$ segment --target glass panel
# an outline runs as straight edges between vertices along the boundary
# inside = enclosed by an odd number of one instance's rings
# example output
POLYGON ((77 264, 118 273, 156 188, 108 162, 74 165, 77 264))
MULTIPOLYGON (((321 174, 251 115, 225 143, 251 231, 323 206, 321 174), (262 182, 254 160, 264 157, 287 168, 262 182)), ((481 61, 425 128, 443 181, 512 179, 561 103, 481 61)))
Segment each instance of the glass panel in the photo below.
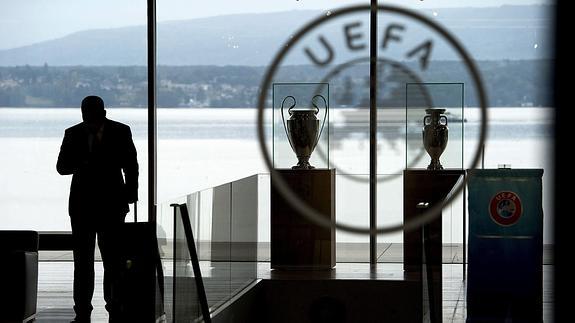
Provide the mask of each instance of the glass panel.
MULTIPOLYGON (((176 236, 180 241, 178 242, 181 250, 182 239, 185 237, 180 233, 176 235, 175 228, 178 227, 174 225, 176 220, 174 210, 170 205, 171 203, 180 204, 185 203, 186 198, 182 197, 174 200, 169 203, 164 203, 159 205, 157 211, 157 225, 156 229, 158 242, 159 251, 163 273, 164 289, 164 311, 168 320, 171 322, 174 314, 174 273, 176 249, 176 236)), ((183 229, 177 229, 181 231, 183 229)))
MULTIPOLYGON (((544 168, 543 182, 544 228, 544 244, 552 248, 553 209, 549 203, 553 200, 553 168, 551 159, 553 112, 551 105, 550 73, 552 69, 552 36, 549 31, 553 29, 552 11, 554 1, 537 1, 537 6, 533 2, 497 0, 493 1, 474 1, 463 3, 457 1, 423 2, 408 5, 426 18, 446 28, 471 55, 481 74, 488 97, 489 110, 488 137, 485 148, 485 168, 509 167, 516 168, 544 168), (520 20, 527 29, 520 35, 515 32, 520 20)), ((453 121, 449 120, 449 143, 440 160, 446 159, 450 168, 468 168, 479 146, 478 140, 480 125, 478 102, 478 93, 469 75, 465 64, 444 39, 422 24, 379 18, 383 25, 379 36, 384 37, 388 27, 399 22, 406 28, 389 31, 398 38, 391 40, 386 51, 380 52, 390 58, 397 57, 416 44, 418 39, 430 39, 434 44, 425 69, 421 69, 421 60, 407 57, 398 61, 408 68, 416 70, 417 81, 408 81, 413 83, 456 82, 464 85, 464 99, 456 103, 462 107, 462 125, 456 136, 458 143, 453 145, 453 121), (449 164, 450 156, 456 156, 457 163, 449 164), (446 151, 457 147, 455 154, 446 151)), ((467 239, 463 237, 464 217, 463 196, 459 196, 452 204, 443 210, 443 262, 463 262, 463 244, 467 239)), ((456 300, 465 300, 465 289, 459 286, 460 296, 456 297, 444 287, 443 302, 444 313, 453 313, 448 317, 465 319, 467 314, 466 302, 461 302, 454 308, 450 303, 456 300)), ((452 279, 461 275, 461 266, 443 266, 443 276, 452 279)), ((437 91, 433 95, 433 105, 457 105, 448 103, 437 91)), ((550 303, 544 303, 544 319, 552 321, 550 303)), ((414 140, 421 140, 421 124, 414 126, 413 135, 414 140)), ((429 155, 423 151, 423 159, 417 167, 426 167, 429 163, 429 155)), ((419 154, 407 146, 408 163, 419 154)), ((550 300, 544 295, 544 302, 550 300)))
MULTIPOLYGON (((353 177, 345 175, 336 175, 336 220, 342 224, 358 226, 364 228, 369 228, 369 187, 368 183, 369 179, 369 175, 363 175, 353 174, 353 177)), ((369 240, 369 235, 363 235, 353 234, 340 230, 336 230, 336 262, 369 262, 370 257, 369 240)))
MULTIPOLYGON (((338 223, 363 228, 369 228, 369 33, 370 23, 368 11, 360 11, 334 17, 330 9, 324 15, 326 21, 302 38, 302 44, 293 52, 309 50, 304 57, 313 68, 308 75, 315 78, 320 82, 330 82, 329 166, 336 169, 335 189, 336 201, 335 218, 338 223), (326 48, 330 48, 333 53, 331 61, 326 60, 326 48), (317 60, 323 61, 325 65, 318 65, 316 61, 310 60, 312 54, 317 60)), ((369 262, 369 236, 354 234, 336 229, 336 262, 369 262)), ((368 4, 368 1, 359 1, 352 4, 368 4)))
POLYGON ((211 199, 209 199, 212 225, 210 240, 210 278, 206 278, 206 293, 210 307, 220 305, 232 296, 231 283, 231 229, 231 184, 230 183, 214 187, 211 193, 211 199), (209 282, 213 282, 213 289, 212 286, 209 282))
MULTIPOLYGON (((277 50, 298 28, 318 15, 332 15, 323 2, 271 3, 253 0, 237 5, 222 0, 196 6, 180 1, 165 1, 158 5, 159 20, 160 103, 159 118, 159 192, 160 200, 228 182, 240 177, 267 171, 260 158, 255 131, 255 105, 262 76, 277 50), (286 12, 292 9, 313 9, 286 12)), ((510 0, 465 2, 445 1, 441 3, 419 2, 407 5, 432 21, 440 23, 453 33, 471 53, 483 76, 491 104, 497 108, 490 108, 489 140, 485 149, 485 166, 540 167, 545 168, 544 187, 545 228, 550 230, 553 217, 550 206, 552 169, 547 158, 552 142, 551 130, 553 113, 549 108, 551 93, 549 86, 551 19, 547 7, 529 5, 509 6, 510 0), (515 31, 528 25, 527 31, 520 35, 515 31)), ((444 167, 467 168, 478 147, 479 120, 477 91, 472 83, 464 62, 440 36, 423 23, 389 14, 379 14, 378 34, 379 62, 378 107, 378 221, 380 226, 401 223, 402 170, 415 160, 414 167, 427 167, 430 158, 420 146, 410 150, 405 124, 406 84, 448 82, 460 83, 456 89, 438 89, 441 85, 429 85, 434 106, 456 107, 460 112, 451 115, 449 143, 441 159, 444 167), (429 57, 425 60, 426 40, 434 42, 429 57), (451 95, 452 91, 466 95, 451 95)), ((305 36, 289 53, 271 82, 330 82, 329 166, 337 169, 337 219, 350 224, 368 226, 369 127, 367 118, 369 97, 367 53, 369 18, 367 12, 329 23, 305 36), (306 52, 306 48, 316 54, 316 60, 326 60, 325 45, 320 42, 320 35, 334 48, 335 56, 328 66, 318 66, 306 52)), ((463 220, 462 207, 462 196, 443 211, 444 260, 461 261, 463 220)), ((212 204, 218 194, 208 190, 197 209, 210 213, 210 220, 198 224, 208 226, 203 260, 212 260, 212 227, 219 219, 212 204)), ((258 258, 269 260, 269 221, 268 207, 259 210, 258 258)), ((400 234, 379 236, 378 254, 381 261, 401 261, 401 251, 387 254, 402 239, 400 234)), ((367 261, 367 237, 337 232, 338 245, 358 243, 360 252, 352 253, 357 261, 367 261)), ((272 97, 269 92, 266 104, 266 139, 271 150, 272 97)), ((413 143, 422 144, 421 123, 424 115, 420 114, 413 125, 413 143)), ((221 241, 234 251, 236 238, 230 228, 230 239, 221 241)), ((235 215, 232 211, 226 224, 233 228, 235 215)), ((552 244, 551 231, 546 231, 544 241, 552 244)), ((234 278, 234 263, 226 267, 234 278)), ((338 250, 338 261, 346 261, 343 253, 338 250)), ((261 179, 268 191, 270 178, 261 179)), ((389 3, 405 5, 404 1, 389 0, 389 3)), ((233 205, 234 188, 228 190, 233 205)), ((358 2, 342 1, 337 6, 358 2)), ((231 251, 223 256, 235 257, 231 251)))
POLYGON ((100 95, 105 102, 108 118, 127 124, 131 127, 140 166, 139 219, 147 219, 147 131, 146 26, 146 1, 107 1, 104 6, 101 1, 82 1, 63 0, 54 2, 33 1, 12 3, 3 7, 0 16, 0 145, 3 151, 0 163, 0 220, 3 229, 27 229, 43 231, 69 231, 68 199, 71 176, 61 176, 54 170, 65 129, 82 121, 79 106, 86 95, 100 95))
MULTIPOLYGON (((158 1, 158 199, 162 201, 200 189, 219 185, 249 175, 268 172, 261 158, 256 135, 256 106, 260 83, 268 65, 286 42, 306 23, 317 17, 330 17, 333 3, 290 2, 274 3, 259 1, 242 2, 241 6, 232 1, 220 0, 198 5, 183 1, 158 1)), ((367 11, 329 21, 303 37, 287 54, 274 75, 271 83, 303 82, 330 83, 330 118, 327 133, 322 134, 322 140, 330 140, 329 146, 321 149, 325 156, 329 150, 329 160, 321 160, 317 150, 312 156, 312 161, 336 168, 338 173, 359 177, 364 186, 369 163, 367 136, 368 126, 365 113, 369 96, 365 81, 369 74, 368 45, 369 16, 367 11), (318 65, 305 51, 308 47, 318 59, 324 59, 325 49, 319 39, 320 35, 328 39, 336 54, 327 68, 318 65), (352 49, 347 46, 346 25, 354 39, 352 49), (331 120, 331 112, 339 116, 331 120)), ((270 85, 264 116, 266 141, 272 157, 272 89, 270 85)), ((364 198, 355 194, 341 197, 351 209, 366 211, 364 198)), ((363 213, 355 218, 345 218, 355 225, 365 224, 363 213)), ((357 1, 339 1, 337 6, 357 4, 357 1)), ((288 147, 285 154, 294 159, 293 151, 288 147)), ((338 179, 336 191, 350 191, 341 187, 338 179)), ((269 214, 265 213, 260 221, 269 221, 269 214)), ((261 251, 265 260, 265 245, 261 251)))
POLYGON ((271 183, 269 174, 260 174, 258 177, 258 206, 259 204, 258 213, 258 225, 257 240, 258 244, 257 259, 261 262, 269 262, 271 259, 270 243, 271 239, 270 228, 271 230, 271 220, 270 216, 271 202, 271 183))
MULTIPOLYGON (((408 20, 397 14, 379 11, 377 16, 378 26, 376 33, 377 59, 376 71, 377 75, 376 91, 377 121, 377 226, 381 228, 397 225, 403 223, 403 170, 405 169, 406 147, 405 125, 406 119, 405 108, 405 84, 417 80, 412 71, 407 67, 408 63, 403 55, 405 48, 414 40, 404 41, 402 32, 408 20)), ((403 262, 403 231, 389 234, 379 235, 377 239, 378 262, 403 262)))
POLYGON ((407 149, 406 164, 408 168, 428 168, 430 164, 430 150, 437 150, 436 154, 442 168, 463 168, 463 124, 465 120, 464 113, 464 83, 405 83, 406 123, 406 141, 407 149), (447 129, 444 138, 443 149, 433 146, 431 142, 439 140, 439 132, 433 129, 447 129))
MULTIPOLYGON (((397 225, 403 223, 403 178, 402 174, 398 175, 397 174, 387 175, 378 174, 377 199, 378 208, 377 217, 377 222, 379 227, 387 227, 397 225)), ((377 242, 378 262, 403 262, 403 232, 398 232, 379 236, 377 242)))
POLYGON ((258 217, 261 206, 259 199, 259 176, 255 175, 231 183, 231 221, 230 225, 231 229, 230 238, 231 244, 230 248, 231 276, 231 290, 232 294, 236 294, 254 281, 257 276, 257 270, 259 218, 258 217))
MULTIPOLYGON (((270 4, 264 1, 252 1, 240 4, 232 1, 220 0, 204 3, 175 0, 157 2, 158 30, 158 67, 158 200, 162 201, 181 195, 230 182, 237 179, 266 171, 261 159, 256 134, 256 113, 255 109, 259 83, 279 39, 287 39, 288 33, 281 28, 273 28, 274 42, 265 39, 254 43, 252 36, 270 23, 267 17, 250 15, 245 12, 267 13, 280 4, 270 4)), ((271 148, 271 112, 266 118, 266 134, 271 148)))
MULTIPOLYGON (((196 192, 160 205, 158 215, 158 242, 164 270, 166 291, 164 299, 168 321, 175 315, 177 321, 198 312, 195 286, 186 239, 179 214, 174 221, 173 209, 169 207, 170 203, 185 203, 188 210, 209 307, 213 311, 226 302, 256 279, 257 275, 258 237, 261 226, 258 221, 259 213, 269 211, 269 192, 261 201, 260 184, 266 182, 256 175, 216 187, 196 192)), ((269 245, 269 228, 266 228, 268 237, 266 241, 269 245)), ((269 189, 269 179, 263 189, 269 189)))

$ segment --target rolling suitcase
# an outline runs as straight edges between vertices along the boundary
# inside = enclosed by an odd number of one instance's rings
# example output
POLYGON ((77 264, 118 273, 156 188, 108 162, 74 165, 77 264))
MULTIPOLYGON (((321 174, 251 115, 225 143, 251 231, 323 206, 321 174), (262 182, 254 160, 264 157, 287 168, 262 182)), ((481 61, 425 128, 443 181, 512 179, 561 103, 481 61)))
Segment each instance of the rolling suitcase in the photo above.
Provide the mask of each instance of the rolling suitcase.
POLYGON ((119 309, 119 316, 117 322, 156 322, 157 318, 163 315, 163 275, 156 237, 155 223, 149 222, 137 222, 137 203, 134 203, 134 222, 124 224, 121 241, 121 269, 115 295, 118 299, 119 309))

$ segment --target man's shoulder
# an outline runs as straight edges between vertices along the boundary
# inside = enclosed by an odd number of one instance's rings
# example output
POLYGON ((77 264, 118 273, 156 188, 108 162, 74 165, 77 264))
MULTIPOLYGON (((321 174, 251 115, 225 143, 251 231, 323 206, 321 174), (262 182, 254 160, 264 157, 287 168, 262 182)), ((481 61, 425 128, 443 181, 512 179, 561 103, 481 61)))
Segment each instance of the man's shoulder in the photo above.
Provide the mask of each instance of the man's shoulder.
POLYGON ((124 130, 129 130, 130 128, 129 126, 120 122, 114 120, 108 119, 106 121, 106 127, 115 128, 115 129, 124 130))
POLYGON ((84 131, 82 124, 83 123, 79 123, 75 125, 70 127, 65 130, 66 133, 74 133, 82 131, 84 131))

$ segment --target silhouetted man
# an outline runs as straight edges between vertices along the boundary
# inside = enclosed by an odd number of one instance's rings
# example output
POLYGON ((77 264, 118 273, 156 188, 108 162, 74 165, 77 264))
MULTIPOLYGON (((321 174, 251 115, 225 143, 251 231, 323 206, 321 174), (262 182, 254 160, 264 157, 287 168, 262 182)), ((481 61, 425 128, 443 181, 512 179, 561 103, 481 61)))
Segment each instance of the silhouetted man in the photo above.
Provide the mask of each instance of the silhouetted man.
POLYGON ((83 99, 81 106, 83 122, 66 129, 57 164, 57 171, 62 175, 73 175, 69 200, 69 212, 73 236, 74 278, 73 294, 76 317, 75 322, 89 322, 91 312, 93 308, 91 302, 94 289, 94 255, 96 235, 104 266, 104 296, 111 323, 118 314, 117 299, 114 294, 120 267, 117 240, 120 234, 119 230, 129 209, 127 204, 136 202, 138 198, 138 170, 137 155, 130 129, 127 125, 107 119, 103 100, 96 96, 89 96, 83 99))

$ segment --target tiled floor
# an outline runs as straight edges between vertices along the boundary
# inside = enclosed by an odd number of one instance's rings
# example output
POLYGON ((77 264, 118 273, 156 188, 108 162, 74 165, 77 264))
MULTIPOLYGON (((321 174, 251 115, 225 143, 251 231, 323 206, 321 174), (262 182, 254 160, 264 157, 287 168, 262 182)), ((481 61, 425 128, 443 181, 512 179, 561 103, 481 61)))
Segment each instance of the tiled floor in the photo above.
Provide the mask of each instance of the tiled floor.
MULTIPOLYGON (((73 317, 72 283, 73 279, 73 266, 71 252, 42 252, 40 256, 41 260, 39 267, 38 322, 69 322, 73 317)), ((338 262, 334 270, 320 273, 322 279, 404 279, 401 244, 382 244, 378 246, 379 254, 379 264, 374 269, 367 263, 368 253, 364 245, 338 245, 338 262)), ((241 262, 233 263, 201 261, 202 275, 212 281, 206 285, 210 305, 221 304, 221 299, 234 293, 237 289, 251 279, 272 279, 278 274, 270 270, 269 251, 266 245, 259 245, 257 253, 260 263, 241 262), (236 281, 228 282, 234 276, 236 281)), ((445 245, 443 251, 443 317, 445 323, 464 323, 466 314, 465 284, 463 280, 462 245, 445 245)), ((552 314, 553 308, 553 265, 550 248, 546 247, 544 251, 543 282, 544 280, 543 309, 545 323, 553 322, 552 314)), ((103 270, 101 262, 97 262, 95 267, 96 273, 96 288, 93 300, 93 322, 107 322, 107 314, 104 309, 102 286, 102 278, 103 270)), ((171 275, 171 261, 164 261, 165 275, 171 275)))
MULTIPOLYGON (((366 243, 337 243, 336 250, 336 259, 338 263, 343 262, 369 262, 369 245, 366 243)), ((377 248, 378 252, 378 262, 383 263, 401 263, 403 260, 403 244, 399 243, 380 243, 377 248)), ((257 249, 251 246, 234 246, 234 251, 239 251, 239 258, 242 258, 242 253, 251 256, 257 254, 257 260, 261 262, 265 262, 270 260, 270 250, 269 243, 258 243, 257 249)), ((443 246, 443 263, 450 264, 463 263, 463 244, 449 244, 445 243, 443 246)), ((42 251, 40 254, 40 261, 72 261, 72 251, 42 251)), ((213 251, 209 243, 202 242, 198 249, 200 260, 209 260, 213 251)), ((553 252, 551 245, 544 245, 543 260, 543 264, 548 265, 553 264, 553 252)), ((172 249, 166 248, 162 251, 165 258, 171 258, 172 249)), ((225 246, 225 253, 229 255, 229 244, 225 246)), ((100 260, 98 248, 96 248, 96 259, 100 260)))
MULTIPOLYGON (((72 290, 73 284, 73 263, 69 261, 40 261, 39 266, 38 305, 38 311, 37 322, 45 322, 54 323, 69 322, 74 318, 72 290)), ((102 288, 103 280, 103 268, 101 262, 96 262, 95 267, 96 276, 95 279, 95 291, 93 299, 93 303, 94 309, 92 315, 93 322, 107 322, 107 314, 104 308, 103 292, 102 288)))
MULTIPOLYGON (((39 267, 40 271, 38 305, 38 317, 37 322, 67 322, 73 318, 72 284, 73 262, 41 262, 39 267)), ((464 323, 466 314, 465 283, 462 278, 462 266, 457 264, 444 264, 443 269, 443 318, 445 323, 464 323)), ((325 272, 319 275, 328 275, 327 279, 403 279, 404 275, 402 264, 379 264, 373 271, 367 263, 338 263, 335 270, 325 272)), ((238 263, 234 264, 226 263, 211 264, 208 262, 202 262, 202 271, 212 278, 228 279, 217 272, 231 273, 230 268, 248 276, 253 275, 261 279, 269 279, 274 277, 274 271, 270 271, 270 262, 259 262, 255 268, 254 264, 238 263)), ((105 311, 102 290, 102 268, 101 263, 96 263, 96 289, 93 301, 94 308, 93 315, 93 322, 107 322, 107 315, 105 311)), ((553 301, 552 282, 552 265, 544 265, 544 282, 543 309, 545 322, 552 322, 553 301)), ((234 289, 227 284, 224 291, 221 284, 206 284, 207 291, 211 304, 217 303, 222 294, 229 294, 234 289)))

